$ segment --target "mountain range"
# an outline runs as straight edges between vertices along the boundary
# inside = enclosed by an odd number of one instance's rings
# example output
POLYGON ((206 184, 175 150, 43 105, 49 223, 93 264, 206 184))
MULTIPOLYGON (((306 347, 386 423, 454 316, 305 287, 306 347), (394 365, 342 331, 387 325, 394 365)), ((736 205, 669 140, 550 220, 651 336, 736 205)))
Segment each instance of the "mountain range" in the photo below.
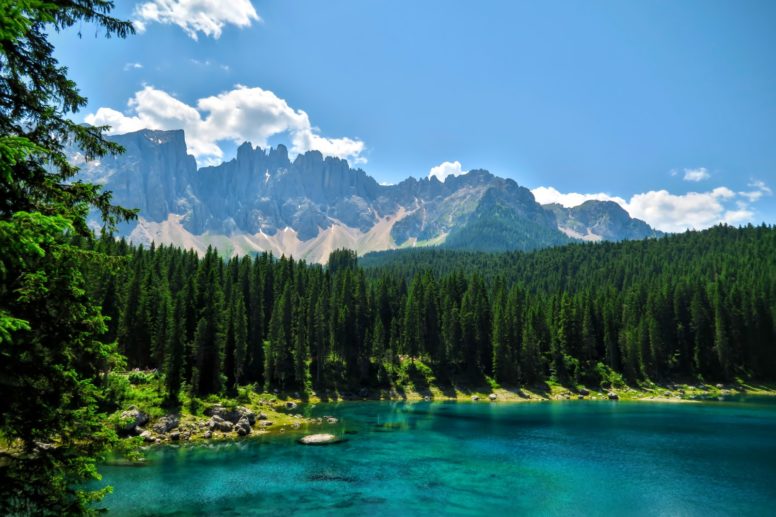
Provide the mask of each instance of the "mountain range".
POLYGON ((198 168, 195 159, 187 153, 184 131, 143 130, 109 138, 125 147, 125 153, 82 164, 81 179, 100 184, 113 192, 114 203, 139 210, 138 221, 121 226, 120 233, 136 243, 172 244, 201 251, 212 245, 227 255, 268 251, 314 262, 324 262, 331 250, 346 247, 362 253, 405 247, 438 245, 446 248, 491 251, 528 250, 583 240, 610 240, 639 239, 661 235, 644 222, 633 218, 614 202, 590 201, 574 208, 538 204, 531 192, 511 179, 500 178, 482 169, 440 180, 435 177, 419 179, 410 177, 395 185, 382 185, 362 170, 351 168, 347 161, 310 151, 290 159, 286 146, 264 149, 245 143, 238 147, 235 158, 217 166, 198 168))

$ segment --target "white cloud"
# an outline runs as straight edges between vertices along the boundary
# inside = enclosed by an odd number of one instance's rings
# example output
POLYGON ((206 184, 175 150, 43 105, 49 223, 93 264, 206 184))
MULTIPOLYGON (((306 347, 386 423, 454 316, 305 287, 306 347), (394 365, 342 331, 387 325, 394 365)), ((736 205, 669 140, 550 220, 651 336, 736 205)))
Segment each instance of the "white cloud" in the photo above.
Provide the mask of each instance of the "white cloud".
POLYGON ((262 20, 249 0, 152 0, 136 5, 134 12, 133 21, 136 28, 139 32, 144 32, 148 23, 174 24, 183 29, 192 39, 197 40, 199 33, 217 40, 221 35, 224 26, 229 24, 242 28, 250 27, 253 22, 262 20))
POLYGON ((562 193, 552 187, 539 187, 531 191, 539 204, 544 204, 557 203, 567 207, 577 206, 589 200, 610 201, 614 201, 621 205, 626 204, 625 200, 621 198, 608 195, 604 193, 583 194, 577 193, 562 193))
POLYGON ((148 86, 137 92, 128 102, 129 114, 103 107, 85 117, 87 123, 95 125, 111 125, 110 134, 118 134, 145 129, 184 129, 189 152, 194 155, 200 165, 215 164, 222 160, 223 152, 217 142, 229 141, 239 144, 245 141, 264 147, 268 146, 268 139, 274 135, 288 134, 291 144, 291 152, 297 154, 314 149, 328 155, 347 159, 355 164, 367 162, 362 155, 366 145, 360 140, 349 138, 330 138, 320 135, 318 129, 312 125, 306 112, 291 108, 286 101, 268 90, 237 85, 234 89, 197 100, 195 108, 181 101, 164 91, 148 86))
POLYGON ((685 181, 698 182, 710 178, 710 174, 706 168, 700 167, 701 168, 689 169, 684 169, 684 174, 683 178, 685 181))
POLYGON ((461 163, 457 161, 452 162, 446 161, 438 165, 431 168, 429 173, 428 178, 436 177, 440 182, 444 182, 448 176, 457 176, 465 174, 468 171, 463 171, 461 163))
POLYGON ((665 190, 653 191, 632 196, 630 202, 623 206, 631 216, 645 221, 652 226, 660 230, 670 232, 678 232, 690 229, 703 229, 725 221, 729 213, 731 221, 741 215, 742 210, 731 211, 726 208, 725 202, 733 198, 737 195, 726 187, 719 187, 707 192, 691 192, 681 195, 672 194, 665 190))
POLYGON ((124 65, 123 70, 126 71, 134 70, 143 68, 142 64, 138 62, 129 62, 124 65))
POLYGON ((691 192, 684 194, 672 194, 666 190, 652 191, 633 195, 628 202, 622 198, 601 193, 597 194, 563 193, 552 187, 541 187, 531 190, 540 204, 559 203, 567 207, 576 206, 590 199, 617 201, 632 217, 643 220, 656 229, 668 232, 679 232, 689 229, 700 230, 723 222, 732 225, 744 223, 752 219, 754 214, 747 199, 746 193, 736 193, 726 187, 719 187, 706 192, 691 192))
POLYGON ((747 185, 747 186, 755 190, 749 191, 739 192, 739 196, 740 195, 746 198, 751 202, 755 202, 765 195, 769 196, 773 194, 771 188, 766 185, 763 181, 759 180, 754 180, 747 185))
POLYGON ((229 65, 219 63, 215 61, 208 59, 203 61, 192 58, 189 62, 198 67, 204 68, 217 67, 227 72, 231 70, 229 65))

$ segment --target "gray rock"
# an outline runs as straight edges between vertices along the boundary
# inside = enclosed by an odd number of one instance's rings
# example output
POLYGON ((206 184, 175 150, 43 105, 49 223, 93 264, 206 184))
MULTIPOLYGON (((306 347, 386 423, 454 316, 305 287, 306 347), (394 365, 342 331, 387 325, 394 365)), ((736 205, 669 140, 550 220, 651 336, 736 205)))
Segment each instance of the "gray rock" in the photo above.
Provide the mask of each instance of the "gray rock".
POLYGON ((206 409, 204 413, 207 416, 218 417, 234 424, 243 418, 247 418, 252 426, 256 420, 256 416, 254 412, 244 407, 240 406, 233 409, 228 409, 220 405, 215 405, 206 409))
POLYGON ((156 433, 163 434, 168 432, 173 429, 177 428, 179 424, 179 419, 178 415, 169 414, 162 417, 153 425, 153 429, 156 433))
POLYGON ((212 432, 209 430, 203 434, 203 438, 208 439, 210 439, 212 436, 212 432))
POLYGON ((141 438, 147 443, 151 443, 155 442, 155 438, 151 432, 147 430, 144 430, 140 435, 141 438))
POLYGON ((587 396, 590 394, 589 390, 585 388, 581 388, 579 391, 579 394, 583 396, 587 396))
POLYGON ((130 409, 121 413, 120 417, 122 422, 121 431, 128 432, 134 432, 136 428, 145 425, 149 419, 148 415, 140 411, 133 407, 130 409))
POLYGON ((488 397, 490 401, 495 401, 497 399, 497 395, 494 393, 490 393, 488 397))
POLYGON ((613 392, 609 392, 608 395, 607 394, 609 400, 619 400, 619 396, 615 393, 613 392))
POLYGON ((480 399, 480 397, 476 395, 473 395, 471 398, 472 401, 479 401, 480 399))
POLYGON ((217 415, 213 415, 208 422, 208 426, 211 431, 216 430, 224 432, 230 432, 233 430, 234 424, 231 422, 223 419, 217 415))
POLYGON ((235 424, 234 429, 240 436, 244 436, 250 434, 252 431, 251 425, 249 421, 246 417, 243 417, 235 424))
POLYGON ((273 425, 273 422, 268 420, 265 420, 260 422, 260 426, 263 427, 268 427, 273 425))
POLYGON ((324 433, 308 435, 299 439, 299 443, 306 445, 327 445, 337 443, 342 440, 336 436, 332 434, 324 433))
POLYGON ((181 435, 182 434, 178 431, 173 431, 169 434, 169 438, 173 441, 177 441, 180 439, 181 435))
POLYGON ((291 401, 287 401, 285 404, 285 408, 289 410, 292 410, 297 408, 297 404, 296 403, 291 401))

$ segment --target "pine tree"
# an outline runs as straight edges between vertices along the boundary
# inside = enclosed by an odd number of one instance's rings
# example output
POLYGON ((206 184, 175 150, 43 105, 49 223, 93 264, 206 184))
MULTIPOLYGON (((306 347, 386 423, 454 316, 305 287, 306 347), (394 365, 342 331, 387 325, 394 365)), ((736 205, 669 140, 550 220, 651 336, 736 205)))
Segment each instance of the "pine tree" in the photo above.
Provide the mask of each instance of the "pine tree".
POLYGON ((183 371, 186 349, 186 323, 185 319, 186 305, 186 292, 183 290, 179 291, 174 306, 174 315, 172 321, 172 332, 167 344, 168 346, 165 356, 165 382, 166 398, 169 404, 175 406, 179 401, 179 393, 181 389, 184 371, 183 371))
POLYGON ((0 435, 9 447, 0 472, 0 515, 87 513, 92 499, 99 499, 101 493, 90 490, 85 482, 97 477, 96 458, 110 443, 113 435, 102 426, 99 403, 105 394, 105 372, 119 361, 113 346, 100 337, 108 330, 97 301, 89 297, 83 269, 110 269, 116 265, 100 251, 87 252, 72 243, 76 233, 87 243, 94 240, 86 220, 91 207, 101 214, 108 233, 119 220, 133 217, 133 212, 112 206, 110 194, 89 183, 72 181, 78 169, 69 162, 64 146, 74 143, 88 160, 121 150, 119 146, 102 139, 103 128, 79 125, 70 116, 88 103, 68 76, 68 69, 57 62, 49 34, 87 21, 109 36, 125 37, 133 32, 131 23, 110 17, 112 2, 85 0, 77 2, 4 1, 0 13, 0 230, 0 393, 0 435))
POLYGON ((220 282, 220 268, 221 262, 214 249, 209 248, 197 272, 198 292, 200 303, 200 313, 193 341, 194 345, 195 365, 197 373, 196 379, 192 378, 192 387, 198 395, 204 395, 221 392, 224 386, 223 365, 225 341, 224 308, 224 297, 220 282))

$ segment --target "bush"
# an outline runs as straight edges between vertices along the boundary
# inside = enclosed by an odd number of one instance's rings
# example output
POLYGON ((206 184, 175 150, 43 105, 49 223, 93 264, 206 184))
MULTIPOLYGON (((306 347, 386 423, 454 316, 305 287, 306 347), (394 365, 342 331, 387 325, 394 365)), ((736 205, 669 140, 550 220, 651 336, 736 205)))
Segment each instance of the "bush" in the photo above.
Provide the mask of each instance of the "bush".
POLYGON ((107 375, 105 387, 104 404, 103 409, 110 412, 122 407, 128 396, 131 388, 130 382, 127 376, 111 372, 107 375))
POLYGON ((156 370, 148 371, 133 370, 129 373, 128 378, 129 383, 133 385, 148 384, 152 383, 157 378, 157 374, 156 370))
POLYGON ((624 380, 621 374, 613 370, 606 365, 600 362, 598 362, 595 367, 595 372, 598 378, 598 382, 601 387, 608 388, 621 388, 625 386, 624 380))

